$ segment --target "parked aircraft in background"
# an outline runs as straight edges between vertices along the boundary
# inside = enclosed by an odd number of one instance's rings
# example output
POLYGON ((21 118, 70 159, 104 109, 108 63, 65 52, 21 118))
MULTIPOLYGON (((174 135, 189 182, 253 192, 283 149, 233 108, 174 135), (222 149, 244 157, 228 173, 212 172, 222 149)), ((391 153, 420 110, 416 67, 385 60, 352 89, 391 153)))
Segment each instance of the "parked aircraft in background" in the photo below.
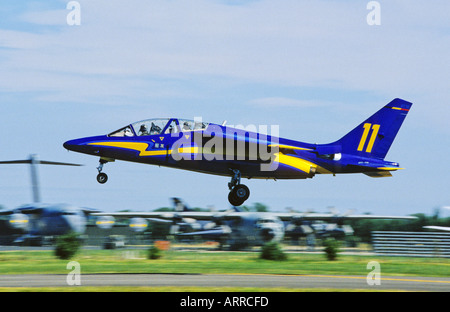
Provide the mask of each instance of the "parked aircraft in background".
MULTIPOLYGON (((43 244, 45 239, 73 232, 84 235, 90 215, 95 219, 96 226, 103 229, 110 229, 115 223, 113 218, 108 216, 102 216, 94 217, 95 213, 99 213, 100 210, 91 208, 81 207, 64 203, 58 204, 41 203, 41 193, 37 167, 39 164, 48 165, 71 166, 82 166, 78 164, 39 160, 38 155, 30 155, 29 159, 8 161, 0 161, 0 164, 29 164, 31 169, 32 199, 32 203, 20 206, 21 207, 4 210, 0 210, 0 220, 4 220, 10 229, 15 231, 14 238, 11 244, 38 245, 43 244)), ((147 227, 147 222, 139 218, 130 218, 129 225, 131 229, 137 232, 147 227)))
POLYGON ((422 228, 429 229, 444 231, 450 231, 450 227, 436 226, 425 226, 422 228))
POLYGON ((86 226, 86 215, 97 210, 82 208, 66 204, 46 204, 41 202, 41 197, 39 180, 38 176, 37 165, 41 164, 46 165, 73 166, 81 166, 78 164, 39 160, 38 155, 30 155, 29 159, 8 161, 0 161, 0 164, 29 164, 31 169, 32 203, 17 208, 6 210, 0 210, 0 217, 7 220, 7 222, 11 228, 19 230, 22 234, 15 239, 15 243, 32 244, 41 244, 44 237, 64 234, 73 231, 73 232, 84 233, 86 226))
MULTIPOLYGON (((435 230, 442 231, 450 231, 450 227, 440 226, 425 226, 422 228, 435 230)), ((447 210, 450 210, 450 206, 441 206, 443 207, 439 207, 447 210)))
POLYGON ((205 239, 218 241, 235 249, 248 246, 258 246, 271 241, 280 242, 286 235, 293 236, 313 234, 334 236, 343 234, 349 229, 342 226, 343 220, 360 219, 400 219, 413 220, 417 217, 402 216, 359 215, 353 214, 321 213, 308 212, 304 213, 294 212, 254 212, 244 211, 240 208, 234 207, 224 211, 194 211, 175 197, 173 202, 177 208, 173 211, 95 213, 91 215, 104 217, 113 220, 117 218, 140 218, 141 230, 145 228, 144 221, 165 223, 172 226, 172 233, 178 237, 201 237, 205 239), (314 221, 325 221, 325 227, 314 223, 314 221))
POLYGON ((95 156, 100 158, 97 179, 99 183, 105 183, 109 177, 102 171, 105 163, 119 160, 163 166, 231 177, 228 199, 233 206, 240 206, 249 198, 250 192, 249 188, 241 183, 241 178, 286 179, 302 179, 311 178, 318 174, 362 173, 371 177, 391 177, 391 171, 402 169, 397 162, 384 161, 385 157, 413 103, 398 99, 394 99, 339 140, 328 144, 312 144, 281 138, 276 134, 269 135, 196 120, 187 120, 175 118, 155 119, 144 120, 127 125, 109 134, 71 140, 64 143, 65 149, 95 156))

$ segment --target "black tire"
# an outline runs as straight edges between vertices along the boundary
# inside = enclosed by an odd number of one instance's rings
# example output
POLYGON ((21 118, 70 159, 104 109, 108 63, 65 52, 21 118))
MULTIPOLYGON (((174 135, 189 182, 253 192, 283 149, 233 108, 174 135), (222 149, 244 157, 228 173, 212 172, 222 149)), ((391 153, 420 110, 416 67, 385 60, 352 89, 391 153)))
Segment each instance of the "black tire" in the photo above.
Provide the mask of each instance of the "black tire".
POLYGON ((248 187, 242 184, 240 184, 233 188, 230 192, 228 196, 228 199, 231 205, 235 206, 239 206, 241 205, 249 198, 250 192, 248 187))
POLYGON ((233 206, 237 206, 237 202, 238 203, 237 199, 234 194, 233 190, 231 190, 228 195, 228 199, 230 204, 233 206))
POLYGON ((246 185, 240 184, 233 189, 233 193, 234 193, 236 198, 241 201, 244 202, 248 199, 250 195, 250 191, 248 187, 246 185))
POLYGON ((103 184, 107 182, 108 178, 107 174, 103 173, 99 173, 97 176, 97 181, 101 184, 103 184))

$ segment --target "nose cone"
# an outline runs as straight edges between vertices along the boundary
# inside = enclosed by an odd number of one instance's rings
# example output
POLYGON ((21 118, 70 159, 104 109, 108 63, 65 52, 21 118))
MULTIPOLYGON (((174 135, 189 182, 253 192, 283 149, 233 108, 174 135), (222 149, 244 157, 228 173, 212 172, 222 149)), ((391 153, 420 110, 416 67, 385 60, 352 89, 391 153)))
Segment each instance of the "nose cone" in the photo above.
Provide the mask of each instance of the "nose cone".
POLYGON ((71 140, 67 141, 63 144, 63 146, 64 148, 68 150, 72 150, 73 141, 71 140))
POLYGON ((81 150, 81 146, 84 145, 79 139, 75 140, 71 140, 67 141, 63 144, 64 148, 71 151, 75 151, 80 152, 81 150))
POLYGON ((77 139, 66 141, 63 145, 65 149, 81 153, 90 154, 94 154, 98 153, 98 148, 97 148, 89 143, 92 143, 100 140, 104 140, 106 136, 97 136, 93 137, 89 137, 77 139))

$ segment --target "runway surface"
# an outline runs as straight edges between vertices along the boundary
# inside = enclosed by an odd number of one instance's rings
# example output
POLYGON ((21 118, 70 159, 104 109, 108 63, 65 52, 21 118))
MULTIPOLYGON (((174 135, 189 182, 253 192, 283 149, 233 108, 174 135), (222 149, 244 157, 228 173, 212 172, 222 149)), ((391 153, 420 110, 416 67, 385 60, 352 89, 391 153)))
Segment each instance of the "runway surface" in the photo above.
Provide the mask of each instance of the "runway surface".
MULTIPOLYGON (((258 275, 250 274, 80 274, 80 286, 145 286, 149 287, 168 286, 229 287, 251 287, 274 288, 281 287, 290 289, 315 288, 336 289, 357 289, 361 290, 414 291, 450 292, 450 278, 420 277, 387 277, 381 276, 380 285, 369 285, 365 276, 304 275, 268 275, 262 274, 258 275)), ((68 275, 36 274, 24 274, 22 275, 0 275, 0 287, 78 287, 70 286, 67 280, 68 275)))

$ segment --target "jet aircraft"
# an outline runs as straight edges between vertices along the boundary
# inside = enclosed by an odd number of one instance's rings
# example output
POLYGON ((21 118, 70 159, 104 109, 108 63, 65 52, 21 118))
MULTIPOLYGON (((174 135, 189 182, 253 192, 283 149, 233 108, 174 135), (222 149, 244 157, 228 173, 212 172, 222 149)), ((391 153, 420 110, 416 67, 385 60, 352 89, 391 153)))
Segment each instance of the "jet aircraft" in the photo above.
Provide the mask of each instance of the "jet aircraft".
POLYGON ((99 157, 99 162, 97 179, 99 183, 105 183, 109 177, 102 171, 104 164, 118 160, 163 166, 231 177, 228 187, 230 191, 228 197, 230 204, 240 206, 249 198, 250 192, 249 188, 241 183, 241 178, 284 179, 303 179, 312 178, 317 174, 331 174, 362 173, 370 177, 391 177, 391 172, 401 169, 398 163, 384 160, 386 155, 411 107, 412 103, 396 98, 337 141, 326 144, 306 143, 258 132, 195 120, 185 120, 177 118, 150 119, 132 123, 108 134, 71 140, 64 143, 64 147, 69 150, 99 157))

